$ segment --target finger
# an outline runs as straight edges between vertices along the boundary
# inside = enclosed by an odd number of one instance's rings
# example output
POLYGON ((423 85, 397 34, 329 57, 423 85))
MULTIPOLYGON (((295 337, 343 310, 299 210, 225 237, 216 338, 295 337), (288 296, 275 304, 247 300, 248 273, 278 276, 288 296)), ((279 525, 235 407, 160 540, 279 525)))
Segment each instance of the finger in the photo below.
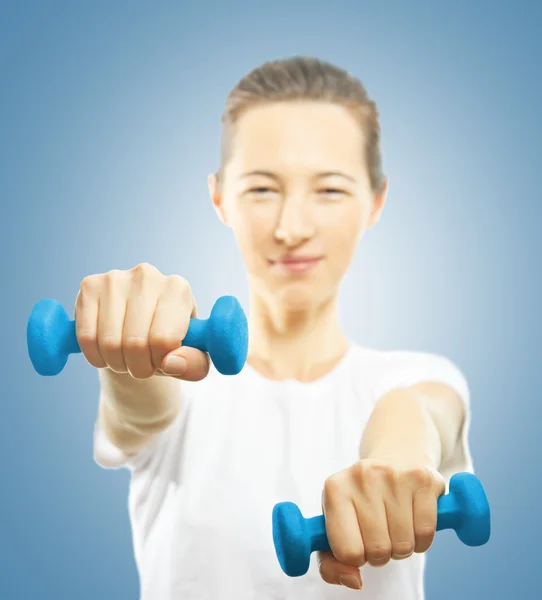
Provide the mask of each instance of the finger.
POLYGON ((122 342, 122 349, 127 369, 134 378, 141 379, 149 378, 155 373, 149 341, 149 334, 156 306, 157 296, 145 281, 135 282, 127 301, 122 342))
POLYGON ((165 374, 170 374, 166 371, 173 371, 175 376, 183 380, 190 381, 201 381, 208 375, 210 368, 210 358, 208 354, 197 349, 185 346, 182 347, 165 356, 162 371, 165 374), (179 360, 184 362, 176 362, 179 360))
POLYGON ((180 277, 175 276, 167 278, 162 291, 158 299, 149 334, 149 340, 153 365, 157 368, 161 368, 166 355, 180 347, 188 329, 190 316, 194 309, 194 301, 188 283, 180 277))
POLYGON ((364 546, 354 505, 350 497, 345 494, 346 483, 343 477, 333 476, 327 479, 324 486, 322 506, 325 518, 327 535, 331 551, 336 559, 341 563, 353 567, 360 567, 365 561, 364 546))
POLYGON ((415 539, 415 545, 414 552, 419 553, 426 552, 432 545, 436 531, 437 521, 437 497, 434 490, 429 487, 419 489, 414 497, 413 508, 413 527, 415 539))
POLYGON ((366 492, 363 496, 356 496, 355 500, 358 523, 358 527, 361 532, 366 561, 373 566, 383 566, 389 562, 392 550, 385 505, 380 492, 376 489, 369 496, 366 492))
POLYGON ((321 551, 317 553, 320 576, 327 584, 342 585, 354 589, 362 589, 362 580, 359 569, 344 565, 337 560, 333 555, 331 551, 321 551))
POLYGON ((413 497, 412 492, 408 487, 398 487, 394 493, 387 496, 385 500, 385 507, 388 526, 388 531, 391 543, 391 558, 398 560, 405 559, 412 555, 414 551, 415 541, 413 522, 413 497))
POLYGON ((126 310, 126 290, 124 290, 118 273, 112 271, 105 276, 103 292, 100 296, 98 320, 98 344, 102 358, 112 371, 126 374, 127 370, 122 349, 122 336, 126 310))
MULTIPOLYGON (((186 370, 191 368, 188 362, 194 359, 194 353, 177 352, 173 353, 174 350, 179 352, 189 327, 190 321, 197 313, 196 305, 188 283, 179 276, 168 277, 162 294, 159 298, 150 331, 150 341, 153 364, 165 374, 179 377, 183 376, 186 370), (165 361, 166 355, 169 360, 165 361)), ((204 359, 200 356, 199 363, 204 359)))
POLYGON ((97 368, 105 368, 107 365, 101 355, 98 344, 97 337, 99 305, 98 284, 96 278, 88 277, 82 281, 76 300, 74 314, 77 340, 82 353, 89 364, 97 368))

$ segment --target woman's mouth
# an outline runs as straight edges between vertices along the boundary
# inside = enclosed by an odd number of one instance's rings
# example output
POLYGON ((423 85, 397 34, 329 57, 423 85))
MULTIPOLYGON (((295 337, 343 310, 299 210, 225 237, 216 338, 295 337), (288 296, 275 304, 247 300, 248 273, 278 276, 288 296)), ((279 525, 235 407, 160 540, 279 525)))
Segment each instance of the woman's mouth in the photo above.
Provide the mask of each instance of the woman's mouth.
POLYGON ((303 273, 308 272, 315 268, 321 261, 323 257, 319 256, 286 256, 270 262, 276 268, 291 273, 303 273))

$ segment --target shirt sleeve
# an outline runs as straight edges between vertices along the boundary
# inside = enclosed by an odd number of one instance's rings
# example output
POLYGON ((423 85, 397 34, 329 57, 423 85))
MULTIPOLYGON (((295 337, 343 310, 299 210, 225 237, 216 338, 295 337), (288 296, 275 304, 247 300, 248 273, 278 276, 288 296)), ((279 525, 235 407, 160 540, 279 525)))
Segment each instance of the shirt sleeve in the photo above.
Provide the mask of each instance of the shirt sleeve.
POLYGON ((167 437, 170 435, 170 428, 166 429, 156 436, 135 454, 127 454, 112 443, 98 420, 96 420, 93 438, 94 460, 97 465, 105 469, 115 469, 126 468, 132 471, 145 465, 152 456, 156 454, 160 447, 165 446, 167 437))
POLYGON ((115 446, 108 437, 101 424, 98 418, 95 422, 93 440, 94 460, 97 465, 105 469, 115 469, 126 468, 131 471, 139 470, 147 468, 152 463, 159 462, 165 453, 169 444, 170 439, 175 436, 177 430, 183 414, 186 410, 188 399, 185 391, 183 394, 183 400, 184 410, 181 409, 175 420, 170 425, 155 436, 144 446, 137 452, 133 454, 128 454, 115 446))
POLYGON ((437 354, 402 351, 395 351, 386 353, 377 391, 377 399, 394 389, 409 387, 422 382, 435 382, 444 383, 456 391, 463 403, 465 417, 463 421, 458 441, 454 450, 448 459, 441 467, 442 474, 448 480, 456 472, 474 472, 473 463, 469 445, 469 435, 471 419, 469 386, 464 375, 457 365, 447 358, 437 354))

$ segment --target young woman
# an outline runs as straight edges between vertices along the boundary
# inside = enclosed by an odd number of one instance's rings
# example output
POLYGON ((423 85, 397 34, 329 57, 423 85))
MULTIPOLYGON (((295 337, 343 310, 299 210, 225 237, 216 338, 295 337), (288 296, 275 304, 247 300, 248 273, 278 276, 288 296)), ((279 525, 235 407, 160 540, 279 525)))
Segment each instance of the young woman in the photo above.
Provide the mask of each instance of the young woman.
POLYGON ((86 359, 100 370, 101 394, 95 433, 95 459, 102 467, 131 469, 129 506, 142 600, 332 600, 345 598, 363 586, 366 600, 418 600, 423 598, 424 556, 435 536, 437 501, 453 472, 472 470, 467 440, 469 391, 462 373, 447 358, 430 353, 374 350, 352 342, 341 327, 336 305, 340 287, 362 234, 378 222, 385 202, 387 183, 381 165, 377 108, 360 82, 342 69, 313 58, 298 57, 265 63, 245 76, 230 93, 223 119, 222 161, 218 172, 209 178, 210 195, 220 221, 232 231, 242 253, 250 287, 249 352, 246 367, 234 378, 218 375, 205 353, 181 345, 190 319, 197 314, 189 283, 180 275, 165 275, 150 264, 88 277, 83 281, 76 303, 77 336, 86 359), (273 505, 286 500, 296 502, 306 517, 324 513, 331 551, 313 554, 311 568, 304 577, 288 578, 280 569, 273 546, 271 520, 273 505))

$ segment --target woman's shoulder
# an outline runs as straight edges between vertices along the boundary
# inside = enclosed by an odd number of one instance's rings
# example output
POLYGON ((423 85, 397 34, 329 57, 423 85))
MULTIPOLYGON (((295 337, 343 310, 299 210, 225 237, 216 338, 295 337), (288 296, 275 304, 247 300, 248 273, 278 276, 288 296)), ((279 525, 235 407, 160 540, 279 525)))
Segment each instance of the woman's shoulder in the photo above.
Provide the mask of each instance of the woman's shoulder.
POLYGON ((463 372, 456 362, 449 357, 435 352, 427 351, 399 349, 380 349, 353 344, 351 349, 352 361, 352 372, 359 379, 371 382, 372 387, 379 388, 382 392, 397 387, 405 387, 425 381, 436 381, 448 384, 464 396, 468 394, 467 383, 463 372))
POLYGON ((351 353, 355 361, 375 367, 380 367, 384 368, 424 364, 434 364, 438 363, 443 364, 453 364, 452 360, 443 354, 429 351, 406 349, 382 349, 374 347, 364 346, 358 343, 351 343, 351 353))

